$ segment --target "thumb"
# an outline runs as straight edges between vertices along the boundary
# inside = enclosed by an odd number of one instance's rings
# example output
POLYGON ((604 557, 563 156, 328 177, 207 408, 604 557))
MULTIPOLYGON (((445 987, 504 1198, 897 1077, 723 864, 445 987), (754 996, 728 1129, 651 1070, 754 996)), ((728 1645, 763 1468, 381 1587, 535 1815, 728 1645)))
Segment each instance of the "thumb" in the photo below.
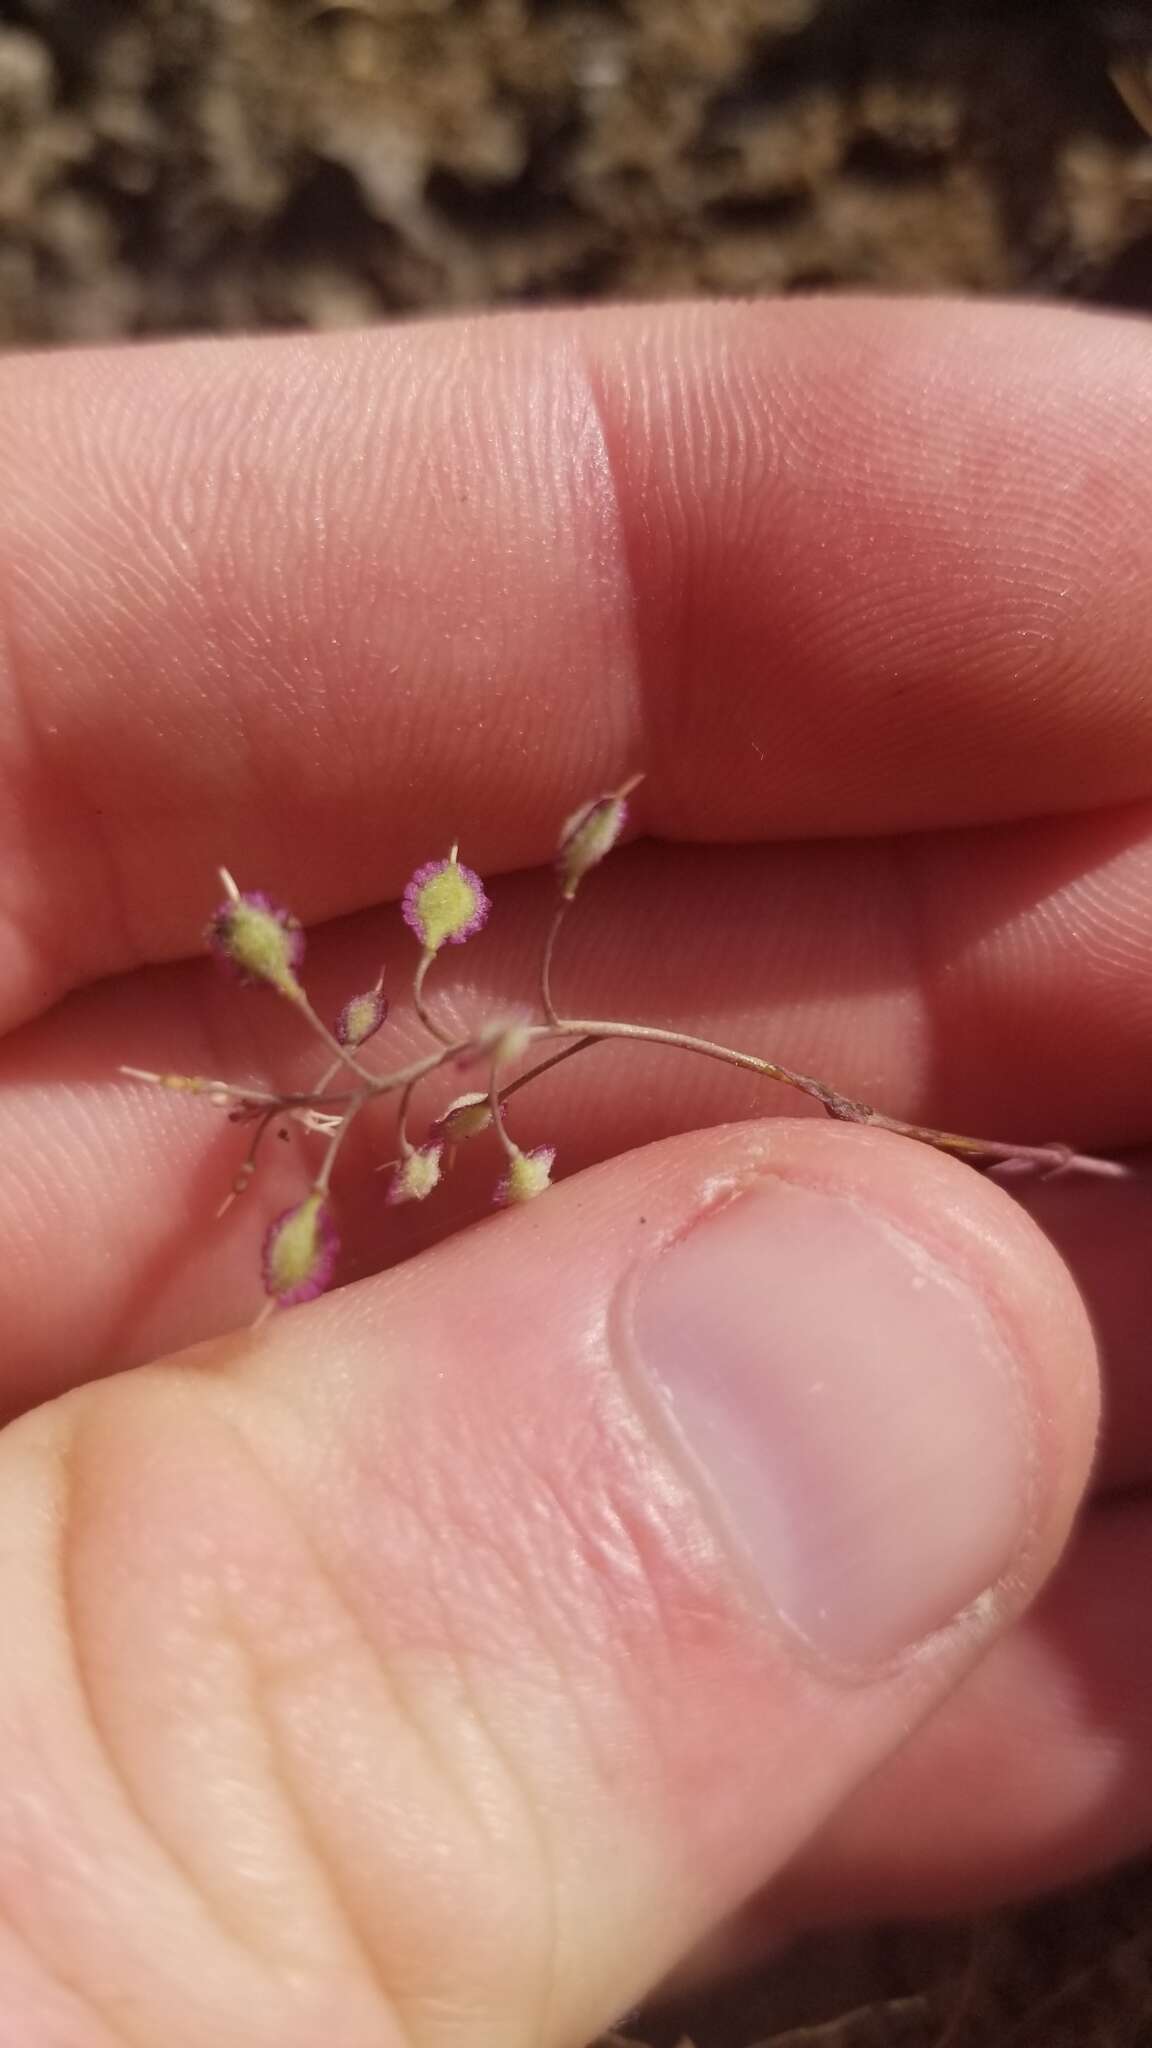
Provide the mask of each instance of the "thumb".
POLYGON ((860 1129, 779 1122, 679 1138, 603 1167, 396 1270, 244 1336, 78 1393, 9 1429, 0 1452, 0 1585, 11 1646, 0 1674, 0 2006, 21 2048, 165 2042, 167 2048, 529 2048, 584 2043, 772 1874, 941 1697, 1035 1591, 1061 1545, 1088 1467, 1096 1411, 1092 1342, 1076 1293, 1052 1250, 1002 1192, 933 1152, 860 1129))

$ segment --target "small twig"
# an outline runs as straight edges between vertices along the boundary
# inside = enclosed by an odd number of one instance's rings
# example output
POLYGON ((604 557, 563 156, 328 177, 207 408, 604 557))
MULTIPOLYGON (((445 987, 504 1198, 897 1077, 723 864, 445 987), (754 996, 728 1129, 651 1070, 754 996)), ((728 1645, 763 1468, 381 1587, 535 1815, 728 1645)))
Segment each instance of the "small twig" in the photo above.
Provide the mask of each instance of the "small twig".
POLYGON ((225 1108, 231 1103, 285 1109, 318 1107, 323 1103, 338 1106, 352 1103, 358 1096, 352 1092, 333 1094, 314 1090, 277 1092, 209 1077, 157 1072, 123 1064, 118 1070, 124 1076, 145 1082, 171 1092, 205 1097, 215 1107, 225 1108))
POLYGON ((300 996, 293 999, 296 1007, 304 1017, 324 1045, 334 1054, 338 1066, 345 1067, 361 1081, 369 1081, 373 1076, 363 1068, 350 1047, 342 1045, 316 1011, 307 996, 301 992, 300 996))
POLYGON ((442 1044, 452 1044, 451 1036, 429 1010, 424 994, 424 983, 429 970, 436 956, 434 952, 426 951, 422 955, 416 970, 412 991, 413 1005, 420 1020, 428 1032, 442 1044))
POLYGON ((355 1118, 356 1110, 352 1108, 345 1116, 339 1127, 332 1135, 323 1161, 314 1183, 313 1192, 317 1194, 326 1194, 329 1190, 332 1174, 339 1152, 355 1118))
POLYGON ((501 1110, 501 1096, 499 1086, 499 1056, 492 1059, 488 1094, 492 1121, 500 1144, 510 1162, 515 1160, 518 1154, 518 1148, 507 1132, 501 1110))
MULTIPOLYGON (((630 1039, 696 1053, 754 1073, 763 1078, 774 1080, 808 1095, 836 1114, 842 1115, 847 1103, 846 1099, 817 1079, 763 1058, 694 1035, 654 1026, 610 1020, 568 1019, 557 1019, 554 1030, 566 1036, 586 1038, 592 1041, 607 1039, 630 1039)), ((548 1034, 546 1027, 533 1032, 534 1036, 548 1034)))
POLYGON ((577 1054, 598 1042, 595 1037, 585 1037, 567 1046, 539 1063, 503 1087, 499 1093, 502 1104, 530 1083, 577 1054))
POLYGON ((257 1156, 260 1145, 281 1112, 275 1108, 267 1108, 260 1115, 245 1158, 237 1172, 231 1188, 217 1210, 215 1220, 221 1221, 237 1200, 246 1190, 255 1174, 257 1156))
POLYGON ((557 1026, 560 1022, 553 998, 551 984, 552 963, 558 936, 567 914, 572 898, 562 896, 556 908, 545 940, 540 973, 540 991, 543 1010, 550 1025, 557 1026))
POLYGON ((846 1096, 816 1078, 764 1058, 683 1032, 618 1020, 560 1019, 554 1027, 535 1027, 530 1035, 537 1040, 556 1034, 580 1037, 581 1045, 622 1038, 694 1052, 780 1083, 815 1099, 834 1119, 887 1130, 977 1162, 1018 1162, 1046 1170, 1047 1176, 1072 1170, 1110 1179, 1131 1179, 1133 1170, 1122 1162, 1080 1154, 1060 1142, 1037 1146, 961 1135, 897 1119, 846 1096))
POLYGON ((990 1169, 1018 1165, 1040 1171, 1043 1178, 1049 1180, 1073 1171, 1101 1178, 1123 1180, 1135 1177, 1132 1167, 1122 1161, 1081 1154, 1060 1141, 1038 1146, 964 1136, 910 1123, 873 1111, 864 1121, 874 1127, 885 1129, 968 1159, 969 1163, 987 1163, 990 1169))
POLYGON ((407 1157, 413 1150, 407 1129, 407 1122, 413 1096, 421 1077, 416 1077, 406 1084, 401 1094, 396 1116, 396 1135, 401 1157, 407 1157))

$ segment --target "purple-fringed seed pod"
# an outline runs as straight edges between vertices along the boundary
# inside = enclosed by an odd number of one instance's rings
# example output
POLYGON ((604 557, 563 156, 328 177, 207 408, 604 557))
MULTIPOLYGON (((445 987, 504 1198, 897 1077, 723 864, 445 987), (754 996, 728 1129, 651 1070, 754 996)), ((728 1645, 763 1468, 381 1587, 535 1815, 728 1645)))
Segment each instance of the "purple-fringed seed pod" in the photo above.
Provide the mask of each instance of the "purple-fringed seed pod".
POLYGON ((641 778, 636 775, 618 790, 601 796, 583 805, 567 821, 562 830, 555 863, 562 897, 571 900, 584 876, 602 861, 618 842, 628 818, 628 797, 641 778))
POLYGON ((551 1171, 555 1158, 555 1147, 544 1145, 525 1151, 517 1149, 509 1160, 507 1169, 495 1192, 495 1202, 501 1206, 515 1205, 531 1200, 551 1186, 551 1171))
POLYGON ((335 1225, 323 1194, 315 1191, 277 1218, 266 1233, 263 1249, 263 1276, 266 1293, 280 1307, 291 1307, 319 1296, 330 1284, 340 1246, 335 1225))
POLYGON ((444 943, 460 944, 480 930, 488 918, 490 902, 480 878, 474 871, 458 862, 454 852, 448 859, 426 863, 416 871, 405 888, 402 900, 402 914, 426 954, 435 954, 444 943))
POLYGON ((261 982, 296 1000, 302 993, 297 973, 304 957, 305 937, 298 920, 286 909, 277 905, 261 890, 230 894, 214 915, 204 935, 212 952, 246 982, 261 982))
POLYGON ((491 1128, 493 1119, 490 1095, 486 1092, 475 1092, 460 1096, 436 1119, 433 1127, 444 1142, 453 1147, 491 1128))
POLYGON ((353 997, 344 1005, 335 1022, 334 1033, 338 1043, 350 1049, 356 1049, 367 1043, 381 1028, 388 1017, 389 1002, 378 983, 372 989, 353 997))
POLYGON ((386 1200, 393 1205, 426 1199, 439 1184, 442 1176, 442 1161, 443 1145, 437 1141, 412 1149, 398 1164, 389 1183, 386 1200))

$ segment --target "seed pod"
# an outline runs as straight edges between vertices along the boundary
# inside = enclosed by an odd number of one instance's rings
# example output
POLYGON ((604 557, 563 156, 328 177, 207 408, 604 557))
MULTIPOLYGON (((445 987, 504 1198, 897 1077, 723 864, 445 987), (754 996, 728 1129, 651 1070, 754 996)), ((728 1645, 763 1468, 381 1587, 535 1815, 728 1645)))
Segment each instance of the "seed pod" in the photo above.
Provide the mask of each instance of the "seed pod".
POLYGON ((486 1092, 461 1095, 436 1119, 434 1127, 446 1144, 454 1146, 489 1129, 493 1122, 490 1098, 486 1092))
POLYGON ((442 1143, 432 1142, 412 1150, 400 1161, 389 1184, 386 1198, 390 1204, 396 1205, 411 1201, 424 1201, 435 1189, 441 1181, 442 1143))
POLYGON ((265 1237, 263 1251, 263 1273, 266 1292, 277 1305, 287 1307, 307 1302, 322 1293, 330 1283, 339 1248, 335 1226, 323 1194, 314 1190, 305 1200, 285 1212, 272 1223, 265 1237))
POLYGON ((226 886, 230 885, 226 901, 218 908, 205 933, 210 949, 245 982, 262 982, 295 1000, 303 994, 297 975, 305 950, 304 932, 295 916, 259 891, 240 893, 225 873, 226 886))
POLYGON ((619 790, 601 796, 585 804, 568 819, 562 831, 556 857, 556 868, 562 895, 567 901, 573 898, 583 877, 601 862, 617 843, 627 821, 629 795, 642 778, 638 775, 629 779, 619 790))
POLYGON ((340 1012, 334 1027, 334 1035, 338 1043, 351 1049, 357 1049, 370 1040, 382 1027, 388 1015, 389 1004, 379 982, 371 989, 349 999, 340 1012))
POLYGON ((435 954, 444 943, 460 944, 484 926, 491 906, 480 877, 472 870, 459 862, 454 849, 449 859, 427 863, 415 872, 405 889, 402 900, 402 915, 427 954, 435 954))
POLYGON ((528 1202, 551 1186, 551 1170, 555 1157, 555 1148, 551 1146, 538 1146, 526 1152, 517 1148, 509 1160, 508 1167, 496 1190, 495 1199, 498 1205, 507 1206, 528 1202))

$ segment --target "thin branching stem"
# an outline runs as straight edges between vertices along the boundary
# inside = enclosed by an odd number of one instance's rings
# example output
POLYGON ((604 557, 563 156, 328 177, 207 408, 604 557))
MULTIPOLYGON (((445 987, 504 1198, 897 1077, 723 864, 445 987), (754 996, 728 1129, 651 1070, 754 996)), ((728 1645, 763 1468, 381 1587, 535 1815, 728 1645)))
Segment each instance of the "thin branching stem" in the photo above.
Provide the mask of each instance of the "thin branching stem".
POLYGON ((337 1129, 329 1139, 324 1158, 314 1183, 314 1192, 318 1194, 327 1194, 338 1155, 358 1112, 358 1107, 353 1107, 347 1113, 337 1129))
POLYGON ((287 1111, 321 1106, 340 1107, 357 1100, 361 1091, 333 1094, 324 1090, 274 1091, 211 1077, 156 1072, 125 1065, 118 1069, 124 1076, 145 1082, 171 1092, 203 1097, 223 1107, 231 1103, 255 1107, 266 1106, 287 1111))
POLYGON ((345 1067, 362 1082, 372 1078, 367 1070, 363 1068, 352 1049, 341 1044, 316 1011, 307 996, 301 993, 291 999, 321 1041, 335 1057, 340 1067, 345 1067))
MULTIPOLYGON (((527 1027, 529 1043, 548 1043, 560 1038, 575 1040, 495 1092, 493 1115, 502 1145, 511 1147, 497 1105, 561 1062, 599 1042, 623 1040, 692 1052, 801 1092, 838 1120, 883 1129, 923 1142, 979 1165, 1026 1165, 1050 1174, 1073 1170, 1103 1178, 1126 1179, 1133 1170, 1123 1162, 1081 1154, 1062 1144, 1031 1145, 953 1133, 895 1118, 846 1096, 814 1077, 758 1055, 686 1032, 626 1020, 558 1018, 553 1022, 527 1027)), ((476 1041, 466 1038, 455 1041, 442 1040, 437 1050, 392 1073, 372 1075, 359 1070, 363 1084, 357 1091, 329 1092, 328 1084, 338 1069, 329 1068, 316 1089, 280 1093, 203 1077, 161 1074, 131 1067, 120 1069, 126 1074, 172 1090, 285 1114, 315 1108, 345 1112, 340 1134, 366 1104, 386 1094, 401 1092, 405 1118, 415 1085, 452 1059, 466 1059, 476 1041)))
POLYGON ((540 990, 542 1006, 548 1023, 554 1027, 561 1023, 554 1002, 551 982, 553 958, 559 934, 570 907, 571 897, 563 896, 557 905, 547 933, 542 957, 540 975, 540 990))
POLYGON ((610 1020, 558 1018, 552 1027, 537 1027, 532 1036, 560 1035, 587 1039, 591 1042, 608 1039, 628 1039, 697 1053, 797 1089, 818 1100, 825 1106, 835 1105, 838 1114, 850 1106, 845 1098, 815 1078, 755 1055, 688 1033, 639 1023, 610 1020))
POLYGON ((492 1122, 501 1146, 510 1162, 517 1157, 518 1148, 506 1131, 501 1110, 501 1094, 499 1084, 499 1059, 494 1057, 491 1067, 488 1095, 492 1122))
MULTIPOLYGON (((1133 1178, 1136 1170, 1122 1160, 1084 1156, 1065 1144, 1018 1144, 963 1135, 892 1117, 812 1076, 763 1056, 693 1033, 636 1021, 565 1017, 557 1006, 553 988, 554 959, 571 903, 582 877, 612 849, 625 820, 624 802, 640 777, 633 778, 568 821, 557 858, 561 891, 545 935, 539 969, 539 992, 544 1021, 522 1027, 493 1024, 456 1035, 430 1010, 424 984, 443 941, 468 937, 488 913, 482 885, 467 871, 472 903, 425 930, 405 911, 423 946, 413 979, 413 1008, 435 1048, 392 1072, 374 1072, 323 1022, 289 966, 261 973, 289 999, 330 1056, 317 1084, 310 1089, 277 1091, 195 1076, 122 1067, 121 1072, 170 1091, 203 1097, 241 1122, 255 1121, 255 1131, 224 1208, 250 1183, 261 1145, 280 1117, 294 1122, 325 1142, 312 1196, 326 1202, 346 1136, 363 1110, 383 1096, 398 1095, 395 1129, 401 1172, 412 1176, 392 1199, 423 1199, 439 1180, 439 1153, 429 1155, 429 1171, 421 1182, 409 1127, 416 1091, 423 1082, 449 1066, 488 1065, 487 1094, 462 1098, 470 1106, 487 1100, 497 1140, 511 1168, 500 1194, 525 1199, 549 1184, 552 1147, 524 1154, 505 1128, 505 1105, 529 1084, 595 1044, 625 1041, 691 1053, 799 1092, 835 1120, 888 1131, 949 1153, 988 1173, 1027 1171, 1050 1178, 1069 1170, 1115 1180, 1133 1178), (531 1047, 545 1055, 503 1084, 501 1071, 531 1047)), ((316 1292, 330 1277, 330 1245, 316 1248, 316 1292)), ((221 872, 228 903, 266 905, 262 897, 242 898, 230 874, 221 872)), ((371 994, 382 993, 382 972, 371 994)), ((293 1213, 308 1224, 306 1208, 293 1213)), ((280 922, 297 929, 282 911, 280 922)))
POLYGON ((413 1149, 408 1133, 407 1126, 413 1095, 421 1077, 408 1080, 401 1094, 396 1116, 396 1135, 401 1157, 406 1158, 410 1155, 413 1149))
POLYGON ((443 1045, 453 1044, 451 1036, 430 1011, 424 993, 424 984, 429 970, 436 956, 435 951, 426 951, 422 953, 414 978, 412 993, 414 1007, 421 1022, 429 1033, 443 1045))
POLYGON ((119 1068, 121 1074, 174 1092, 219 1099, 221 1106, 232 1103, 281 1108, 285 1110, 322 1107, 336 1109, 358 1105, 405 1087, 410 1080, 422 1078, 453 1057, 466 1055, 472 1042, 466 1039, 442 1047, 403 1068, 379 1076, 363 1071, 360 1089, 331 1092, 325 1087, 296 1091, 273 1091, 208 1077, 157 1072, 126 1065, 119 1068))
POLYGON ((216 1212, 216 1219, 221 1221, 250 1184, 255 1174, 258 1153, 263 1140, 281 1112, 277 1106, 261 1111, 245 1158, 237 1172, 231 1188, 216 1212))
POLYGON ((1061 1142, 1039 1145, 989 1140, 957 1134, 892 1118, 879 1111, 872 1111, 862 1120, 874 1127, 926 1143, 974 1163, 1007 1166, 1017 1164, 1041 1170, 1045 1178, 1053 1178, 1072 1170, 1097 1177, 1123 1180, 1133 1177, 1133 1168, 1123 1161, 1081 1154, 1061 1142))
POLYGON ((595 1037, 586 1037, 564 1047, 503 1086, 500 1091, 501 1104, 505 1102, 526 1086, 557 1066, 598 1042, 595 1037))
POLYGON ((834 1119, 885 1129, 979 1163, 1010 1165, 1015 1160, 1053 1174, 1073 1170, 1113 1179, 1131 1178, 1132 1169, 1123 1162, 1083 1155, 1057 1143, 1039 1146, 992 1140, 952 1133, 894 1118, 846 1096, 815 1078, 759 1056, 690 1034, 643 1024, 611 1020, 559 1018, 554 1026, 533 1027, 530 1035, 536 1042, 558 1034, 578 1038, 581 1046, 612 1039, 663 1045, 700 1054, 798 1090, 818 1102, 834 1119))

